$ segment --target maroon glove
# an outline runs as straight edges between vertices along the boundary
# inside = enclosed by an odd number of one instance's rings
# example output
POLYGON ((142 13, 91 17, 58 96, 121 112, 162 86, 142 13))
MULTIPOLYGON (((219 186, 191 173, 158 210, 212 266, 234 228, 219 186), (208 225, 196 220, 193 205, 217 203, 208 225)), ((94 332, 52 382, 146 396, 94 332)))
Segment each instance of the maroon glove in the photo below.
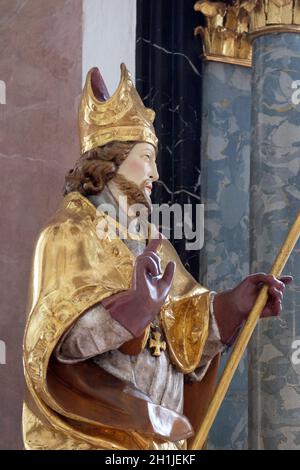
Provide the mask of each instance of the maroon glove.
POLYGON ((280 314, 282 309, 282 302, 285 286, 293 280, 292 276, 283 276, 279 278, 263 273, 256 273, 248 276, 239 284, 235 288, 216 295, 214 305, 215 315, 223 344, 231 346, 235 340, 243 324, 246 320, 250 312, 263 285, 268 285, 269 298, 263 311, 261 317, 265 317, 276 316, 280 314))
POLYGON ((102 304, 110 313, 112 317, 116 320, 136 337, 140 336, 148 324, 156 317, 165 301, 171 287, 176 265, 171 260, 166 267, 163 276, 161 269, 159 256, 155 252, 161 242, 161 238, 151 240, 142 254, 136 258, 135 264, 132 277, 132 287, 126 291, 121 292, 103 300, 102 304))

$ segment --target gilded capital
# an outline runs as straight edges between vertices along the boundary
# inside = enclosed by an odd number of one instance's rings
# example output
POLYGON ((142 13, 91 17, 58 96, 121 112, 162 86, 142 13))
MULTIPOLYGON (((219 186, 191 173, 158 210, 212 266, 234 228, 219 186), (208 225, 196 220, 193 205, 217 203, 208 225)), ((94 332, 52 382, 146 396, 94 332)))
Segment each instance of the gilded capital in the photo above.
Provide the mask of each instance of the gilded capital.
POLYGON ((195 2, 194 9, 202 14, 205 18, 206 26, 200 26, 195 29, 195 35, 200 35, 203 43, 203 56, 208 60, 231 63, 237 64, 250 67, 252 54, 249 36, 249 12, 242 5, 242 1, 238 0, 230 3, 225 1, 221 2, 209 1, 200 1, 195 2))
POLYGON ((251 34, 251 39, 263 34, 268 34, 276 32, 300 32, 300 0, 246 0, 240 3, 246 11, 247 10, 249 14, 250 24, 249 30, 251 34))

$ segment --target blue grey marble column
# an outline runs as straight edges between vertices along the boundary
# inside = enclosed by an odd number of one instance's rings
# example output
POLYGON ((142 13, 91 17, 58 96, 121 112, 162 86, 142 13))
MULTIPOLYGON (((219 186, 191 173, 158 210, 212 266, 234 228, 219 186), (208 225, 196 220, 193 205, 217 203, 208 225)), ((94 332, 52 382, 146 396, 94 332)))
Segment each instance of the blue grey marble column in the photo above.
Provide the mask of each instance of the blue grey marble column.
MULTIPOLYGON (((300 104, 293 104, 293 81, 300 80, 300 35, 292 33, 282 33, 260 36, 254 40, 253 49, 254 58, 252 88, 251 186, 251 203, 250 208, 251 232, 251 271, 268 271, 291 224, 300 207, 300 104)), ((294 274, 294 284, 288 287, 281 318, 261 321, 252 339, 249 358, 249 445, 251 449, 300 449, 300 365, 294 364, 292 360, 294 342, 300 335, 300 260, 298 244, 284 272, 294 274)))
MULTIPOLYGON (((239 282, 249 273, 249 194, 250 172, 250 111, 251 107, 250 88, 251 70, 242 66, 206 61, 203 65, 203 91, 201 159, 201 181, 202 201, 205 205, 205 243, 201 253, 201 282, 213 290, 220 291, 232 287, 239 282)), ((224 449, 240 449, 247 448, 247 403, 247 357, 243 358, 210 433, 209 448, 224 449)), ((229 357, 223 356, 223 366, 229 357)))

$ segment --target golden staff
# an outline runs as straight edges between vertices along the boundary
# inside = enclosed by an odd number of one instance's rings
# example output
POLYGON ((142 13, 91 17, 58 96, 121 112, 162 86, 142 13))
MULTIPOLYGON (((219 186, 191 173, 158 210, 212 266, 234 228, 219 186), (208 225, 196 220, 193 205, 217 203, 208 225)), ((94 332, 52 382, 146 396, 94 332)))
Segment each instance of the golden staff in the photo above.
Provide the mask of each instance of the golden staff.
MULTIPOLYGON (((265 306, 268 298, 268 286, 265 285, 261 290, 250 313, 243 329, 240 334, 226 366, 216 388, 215 392, 203 421, 200 426, 192 443, 191 450, 198 450, 202 449, 215 418, 225 396, 235 372, 243 355, 258 321, 265 306)), ((279 277, 300 235, 300 212, 294 222, 286 238, 272 267, 270 274, 279 277)))

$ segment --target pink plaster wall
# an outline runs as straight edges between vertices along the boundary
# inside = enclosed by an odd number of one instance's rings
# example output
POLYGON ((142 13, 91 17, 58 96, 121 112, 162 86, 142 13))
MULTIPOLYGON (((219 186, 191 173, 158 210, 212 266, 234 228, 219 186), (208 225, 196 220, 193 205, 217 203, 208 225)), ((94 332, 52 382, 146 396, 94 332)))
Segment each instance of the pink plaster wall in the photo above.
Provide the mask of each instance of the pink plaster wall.
POLYGON ((34 241, 42 225, 52 213, 61 197, 65 171, 71 167, 79 152, 76 117, 78 103, 81 90, 82 46, 82 0, 0 0, 0 79, 6 83, 6 104, 0 104, 0 193, 1 213, 0 242, 0 339, 6 342, 6 365, 0 365, 0 449, 22 449, 21 428, 21 413, 23 386, 21 347, 25 318, 28 281, 34 241))

